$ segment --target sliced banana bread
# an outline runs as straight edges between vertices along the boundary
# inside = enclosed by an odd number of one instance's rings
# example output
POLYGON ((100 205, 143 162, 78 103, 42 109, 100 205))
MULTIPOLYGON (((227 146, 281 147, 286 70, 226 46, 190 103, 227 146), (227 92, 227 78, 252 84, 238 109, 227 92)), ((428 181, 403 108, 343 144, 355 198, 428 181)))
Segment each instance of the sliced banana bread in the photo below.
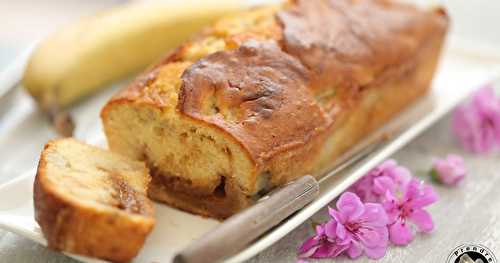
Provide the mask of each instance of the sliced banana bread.
POLYGON ((104 259, 116 262, 127 262, 137 255, 147 236, 151 231, 155 222, 153 203, 147 199, 146 193, 150 179, 146 166, 142 163, 102 149, 79 142, 73 139, 52 140, 47 144, 42 152, 34 185, 34 195, 35 217, 41 228, 50 248, 77 254, 104 259))

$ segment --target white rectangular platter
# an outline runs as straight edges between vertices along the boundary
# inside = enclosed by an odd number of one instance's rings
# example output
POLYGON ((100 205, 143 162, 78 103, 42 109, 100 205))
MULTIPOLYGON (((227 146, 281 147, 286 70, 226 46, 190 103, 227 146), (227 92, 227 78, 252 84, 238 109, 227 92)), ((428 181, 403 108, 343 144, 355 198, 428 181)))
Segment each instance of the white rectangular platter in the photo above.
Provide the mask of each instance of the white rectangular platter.
MULTIPOLYGON (((415 120, 393 139, 342 173, 321 183, 320 196, 307 206, 261 237, 243 251, 228 260, 230 262, 241 262, 255 255, 284 236, 330 202, 350 185, 375 165, 391 155, 452 109, 475 88, 498 77, 500 70, 500 61, 484 59, 474 51, 465 51, 448 47, 444 55, 430 93, 401 114, 388 126, 410 119, 415 120)), ((41 115, 36 110, 31 100, 20 88, 7 93, 0 100, 0 160, 4 160, 0 165, 0 192, 0 227, 45 245, 44 239, 37 224, 33 218, 32 185, 39 153, 46 141, 56 136, 41 115)), ((162 205, 157 205, 157 225, 139 255, 133 262, 170 262, 173 255, 185 246, 219 224, 219 222, 193 215, 162 205)), ((75 137, 93 144, 104 145, 104 139, 101 129, 99 114, 101 107, 120 85, 114 87, 80 104, 72 110, 77 126, 75 137)), ((8 72, 8 76, 0 76, 0 90, 16 81, 22 69, 22 62, 8 72)), ((84 262, 104 262, 98 260, 69 255, 84 262)))

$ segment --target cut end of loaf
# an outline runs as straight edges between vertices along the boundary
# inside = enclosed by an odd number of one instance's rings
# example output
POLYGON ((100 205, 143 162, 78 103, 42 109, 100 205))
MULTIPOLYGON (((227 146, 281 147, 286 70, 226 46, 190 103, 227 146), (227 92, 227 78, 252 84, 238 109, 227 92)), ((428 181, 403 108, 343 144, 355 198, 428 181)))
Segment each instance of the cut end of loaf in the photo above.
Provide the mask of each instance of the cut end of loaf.
POLYGON ((174 111, 164 110, 143 105, 135 107, 125 104, 118 103, 111 107, 103 114, 103 118, 106 123, 106 131, 109 145, 111 149, 147 163, 151 170, 152 182, 149 192, 151 198, 194 213, 219 218, 225 218, 248 205, 248 196, 255 191, 255 177, 241 176, 254 173, 253 163, 244 150, 237 142, 228 135, 216 128, 180 115, 174 111))
POLYGON ((34 186, 35 219, 39 224, 50 248, 88 256, 121 262, 125 262, 135 257, 142 246, 146 237, 152 229, 154 222, 154 210, 152 202, 148 200, 146 194, 150 178, 146 166, 142 163, 77 141, 73 139, 52 140, 46 145, 41 156, 34 186))
POLYGON ((216 22, 210 32, 196 41, 186 43, 154 69, 136 80, 127 91, 119 94, 104 108, 101 114, 110 149, 132 158, 145 161, 151 169, 153 178, 149 196, 154 199, 193 213, 219 218, 226 218, 250 204, 253 195, 267 186, 269 176, 258 176, 261 172, 245 147, 232 135, 219 127, 179 114, 176 109, 181 82, 181 75, 192 63, 209 54, 219 51, 235 48, 243 42, 252 37, 263 37, 276 38, 281 34, 273 16, 280 6, 270 6, 229 16, 216 22))

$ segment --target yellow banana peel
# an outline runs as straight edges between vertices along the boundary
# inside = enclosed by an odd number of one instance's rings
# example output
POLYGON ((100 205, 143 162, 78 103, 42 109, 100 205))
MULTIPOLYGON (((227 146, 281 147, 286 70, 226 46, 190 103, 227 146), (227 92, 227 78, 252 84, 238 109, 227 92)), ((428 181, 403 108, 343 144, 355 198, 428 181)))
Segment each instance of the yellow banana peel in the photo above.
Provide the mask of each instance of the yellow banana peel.
POLYGON ((175 1, 148 3, 134 3, 118 7, 84 19, 74 24, 68 26, 53 34, 39 44, 28 62, 22 81, 25 88, 38 102, 43 110, 50 112, 67 106, 112 82, 139 71, 160 58, 164 54, 185 40, 192 34, 222 15, 241 9, 242 3, 236 0, 184 0, 175 1))

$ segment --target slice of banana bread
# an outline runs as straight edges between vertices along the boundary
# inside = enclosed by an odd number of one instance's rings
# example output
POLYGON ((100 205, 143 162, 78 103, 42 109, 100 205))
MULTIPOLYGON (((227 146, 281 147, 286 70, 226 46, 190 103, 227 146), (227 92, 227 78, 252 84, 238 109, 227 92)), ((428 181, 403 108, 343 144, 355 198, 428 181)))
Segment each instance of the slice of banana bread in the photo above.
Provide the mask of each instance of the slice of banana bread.
POLYGON ((73 139, 61 139, 48 142, 42 152, 34 185, 34 196, 35 218, 39 224, 50 248, 77 254, 104 259, 116 262, 127 262, 137 255, 155 222, 153 203, 147 199, 146 193, 150 179, 147 169, 143 162, 134 161, 120 155, 79 142, 73 139))
POLYGON ((108 102, 101 114, 110 149, 133 158, 146 161, 152 172, 152 183, 149 193, 150 198, 196 213, 221 218, 227 217, 252 203, 257 194, 309 173, 316 174, 350 147, 409 105, 428 90, 438 61, 448 24, 448 18, 442 9, 422 10, 410 5, 388 0, 294 0, 280 5, 255 9, 222 19, 180 48, 148 71, 108 102))

